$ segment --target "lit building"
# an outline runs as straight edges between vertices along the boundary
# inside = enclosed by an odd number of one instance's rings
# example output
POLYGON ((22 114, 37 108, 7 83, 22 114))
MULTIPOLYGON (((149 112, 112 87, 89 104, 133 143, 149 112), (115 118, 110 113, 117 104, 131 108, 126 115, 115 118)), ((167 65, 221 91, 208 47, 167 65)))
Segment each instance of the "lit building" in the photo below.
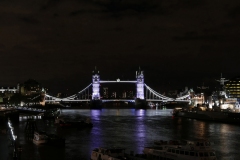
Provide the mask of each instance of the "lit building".
POLYGON ((204 94, 202 93, 198 93, 200 94, 195 94, 192 98, 192 102, 195 107, 199 105, 203 105, 205 102, 204 94))
POLYGON ((122 97, 122 98, 126 98, 126 94, 127 95, 125 90, 124 92, 123 90, 122 97))
POLYGON ((114 91, 113 93, 112 91, 112 95, 111 98, 116 98, 117 97, 117 93, 114 91))
POLYGON ((230 99, 231 98, 240 98, 240 77, 236 77, 231 79, 225 83, 225 88, 230 99))
POLYGON ((19 85, 18 83, 17 88, 13 87, 1 87, 0 89, 0 93, 18 93, 19 91, 19 85))
POLYGON ((32 99, 31 101, 36 104, 37 103, 43 104, 44 100, 45 94, 46 89, 43 89, 40 83, 32 79, 30 79, 25 82, 21 84, 18 84, 17 87, 1 87, 0 90, 0 103, 4 103, 10 105, 19 105, 20 101, 21 101, 25 100, 26 101, 30 101, 30 99, 32 99), (27 100, 25 99, 29 99, 27 100))
POLYGON ((17 93, 19 93, 19 85, 18 83, 17 87, 1 87, 0 90, 0 103, 5 102, 3 101, 7 101, 11 98, 10 97, 17 93))
POLYGON ((31 95, 38 94, 42 92, 42 88, 41 84, 36 81, 37 80, 30 79, 24 82, 24 83, 20 85, 20 93, 23 95, 31 95))
POLYGON ((134 98, 134 94, 133 91, 127 91, 126 95, 128 99, 129 98, 134 98))
POLYGON ((103 96, 104 98, 108 98, 108 87, 104 87, 103 90, 103 96))

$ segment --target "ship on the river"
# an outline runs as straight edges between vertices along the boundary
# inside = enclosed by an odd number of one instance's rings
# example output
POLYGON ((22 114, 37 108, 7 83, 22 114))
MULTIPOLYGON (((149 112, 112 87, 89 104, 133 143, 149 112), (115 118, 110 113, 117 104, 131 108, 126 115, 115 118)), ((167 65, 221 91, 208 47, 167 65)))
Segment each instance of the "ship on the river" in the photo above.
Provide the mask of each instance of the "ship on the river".
POLYGON ((210 142, 206 140, 188 141, 177 141, 172 140, 168 141, 160 141, 157 146, 149 147, 144 147, 143 153, 145 154, 147 158, 145 159, 149 160, 153 160, 157 159, 166 160, 164 159, 171 160, 193 160, 191 159, 198 160, 214 160, 218 159, 216 157, 215 150, 211 147, 211 143, 210 142))
POLYGON ((230 98, 224 86, 224 82, 229 81, 221 77, 220 80, 216 80, 220 82, 220 86, 219 90, 213 92, 211 96, 210 96, 207 104, 205 104, 197 105, 196 107, 192 106, 187 107, 183 108, 176 108, 172 111, 173 116, 190 118, 195 119, 206 120, 222 122, 229 123, 233 123, 240 124, 240 107, 239 103, 236 98, 230 98))
POLYGON ((77 129, 92 128, 93 126, 93 125, 90 119, 91 118, 86 118, 86 120, 76 121, 66 121, 62 118, 57 117, 55 120, 55 123, 59 125, 60 127, 65 128, 79 128, 77 129))
POLYGON ((36 131, 34 132, 33 143, 37 145, 44 144, 45 144, 53 146, 58 146, 58 147, 66 145, 65 144, 65 138, 59 137, 58 135, 54 134, 48 134, 44 131, 36 131))
POLYGON ((90 160, 100 160, 98 159, 105 160, 193 160, 191 159, 200 160, 217 160, 216 156, 215 151, 211 146, 210 142, 208 141, 203 140, 199 141, 174 141, 170 140, 172 141, 162 141, 162 143, 157 146, 149 147, 144 147, 143 152, 143 153, 134 155, 132 151, 130 154, 126 153, 125 152, 125 148, 105 148, 101 147, 93 149, 92 151, 90 160))

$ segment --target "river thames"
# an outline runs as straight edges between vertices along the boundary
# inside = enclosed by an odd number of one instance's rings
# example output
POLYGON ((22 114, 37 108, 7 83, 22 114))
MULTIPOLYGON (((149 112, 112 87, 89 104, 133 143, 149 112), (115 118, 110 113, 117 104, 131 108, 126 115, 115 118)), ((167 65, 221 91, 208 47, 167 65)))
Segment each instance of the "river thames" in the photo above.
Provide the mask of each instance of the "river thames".
MULTIPOLYGON (((90 129, 59 128, 52 122, 39 119, 36 120, 38 130, 43 130, 49 133, 55 133, 65 138, 66 140, 66 144, 64 148, 44 145, 35 145, 31 140, 27 140, 24 135, 27 118, 21 115, 19 124, 14 126, 19 142, 22 148, 21 159, 26 160, 89 160, 90 158, 91 150, 100 146, 103 147, 111 147, 113 146, 126 148, 126 152, 134 151, 134 153, 142 153, 143 148, 146 146, 153 146, 154 140, 178 140, 182 139, 187 140, 192 140, 207 139, 211 142, 219 160, 235 160, 239 159, 240 137, 240 125, 237 125, 203 121, 183 118, 173 118, 171 115, 171 109, 161 110, 149 109, 145 110, 125 109, 104 109, 100 110, 76 109, 63 109, 61 115, 67 120, 79 120, 83 118, 90 117, 94 126, 90 129)), ((11 146, 6 134, 0 134, 0 160, 8 160, 11 156, 11 146)))

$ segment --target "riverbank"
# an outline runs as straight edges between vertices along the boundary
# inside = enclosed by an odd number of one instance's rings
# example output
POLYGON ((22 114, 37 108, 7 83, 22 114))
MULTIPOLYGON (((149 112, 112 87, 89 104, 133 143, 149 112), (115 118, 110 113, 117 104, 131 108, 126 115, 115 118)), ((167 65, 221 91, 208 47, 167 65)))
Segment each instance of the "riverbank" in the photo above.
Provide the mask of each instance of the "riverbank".
MULTIPOLYGON (((103 109, 135 109, 135 107, 133 106, 104 106, 104 105, 100 108, 103 109)), ((60 109, 93 109, 89 106, 70 106, 68 107, 64 107, 60 109)))

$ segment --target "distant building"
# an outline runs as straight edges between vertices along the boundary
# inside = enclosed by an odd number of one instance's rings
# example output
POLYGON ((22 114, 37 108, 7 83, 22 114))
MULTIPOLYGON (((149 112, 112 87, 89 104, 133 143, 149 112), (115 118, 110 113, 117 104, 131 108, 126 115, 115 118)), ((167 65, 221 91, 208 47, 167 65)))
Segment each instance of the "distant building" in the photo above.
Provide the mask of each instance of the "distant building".
POLYGON ((172 97, 170 98, 174 98, 177 97, 178 93, 178 90, 171 90, 167 92, 167 96, 172 97))
POLYGON ((120 98, 126 98, 127 96, 126 91, 123 91, 122 93, 122 97, 120 98))
POLYGON ((19 85, 18 83, 17 87, 1 87, 0 90, 0 103, 4 102, 5 101, 9 100, 10 97, 17 93, 19 93, 20 88, 19 90, 19 85))
POLYGON ((104 87, 103 90, 103 98, 109 98, 108 93, 108 87, 104 87))
POLYGON ((188 91, 188 87, 185 87, 184 91, 183 89, 179 90, 178 89, 177 97, 181 97, 188 94, 189 90, 188 91))
POLYGON ((235 77, 231 79, 225 83, 225 88, 230 99, 231 98, 240 98, 240 77, 235 77))
POLYGON ((35 103, 38 101, 40 103, 44 101, 45 93, 46 89, 43 88, 41 84, 36 81, 32 79, 30 79, 21 84, 17 84, 17 86, 15 87, 0 87, 0 103, 11 103, 16 104, 19 99, 26 101, 26 99, 22 97, 28 97, 28 99, 35 103))
POLYGON ((42 85, 35 80, 31 79, 30 79, 26 81, 22 84, 20 84, 20 92, 22 95, 26 95, 27 96, 36 94, 41 93, 43 88, 42 89, 42 85))
POLYGON ((126 91, 126 98, 133 99, 134 97, 134 92, 132 91, 126 91))
POLYGON ((117 92, 115 91, 113 92, 112 93, 111 98, 116 98, 117 96, 117 92))
POLYGON ((0 93, 18 93, 19 91, 19 85, 18 83, 17 87, 1 87, 0 89, 0 93))

